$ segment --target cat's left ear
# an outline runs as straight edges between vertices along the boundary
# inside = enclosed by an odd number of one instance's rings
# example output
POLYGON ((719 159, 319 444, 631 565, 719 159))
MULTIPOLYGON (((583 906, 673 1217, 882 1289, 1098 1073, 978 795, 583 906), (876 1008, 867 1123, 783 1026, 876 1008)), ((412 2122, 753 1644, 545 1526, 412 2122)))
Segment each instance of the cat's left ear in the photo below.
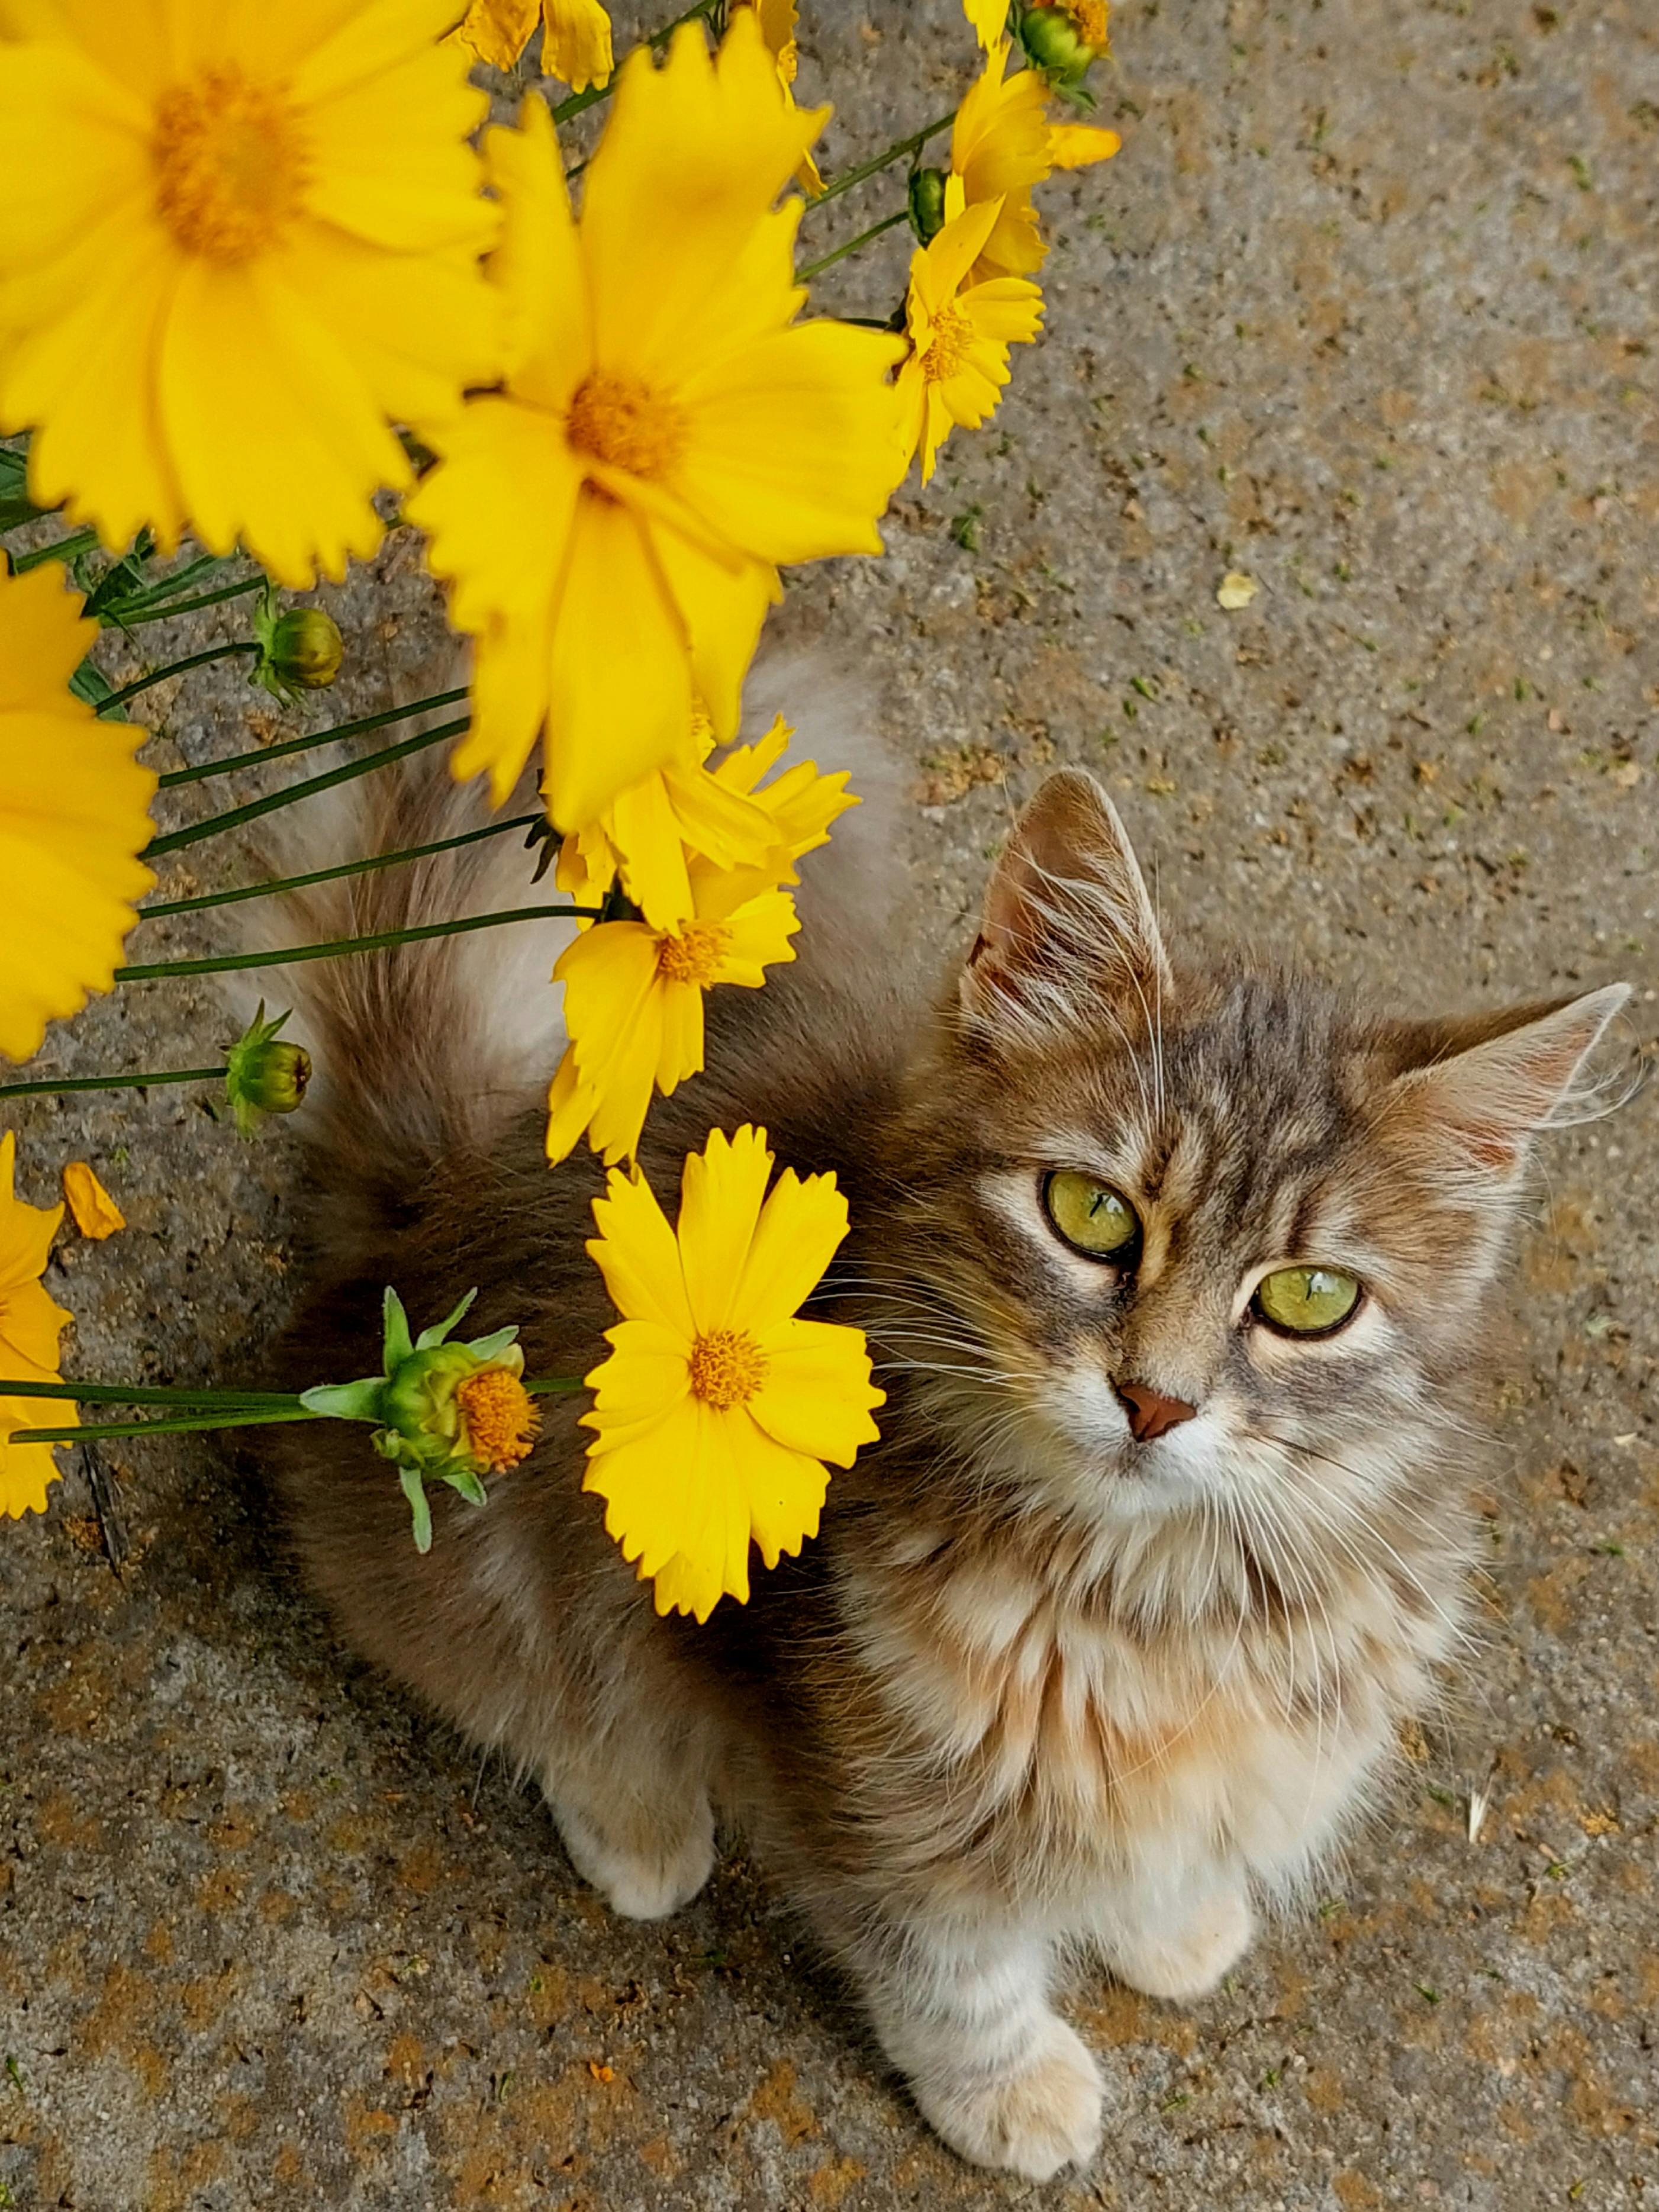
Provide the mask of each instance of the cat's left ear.
POLYGON ((990 878, 979 933, 958 987, 963 1012, 970 1019, 994 1021, 1000 1016, 1070 1029, 1091 1004, 1107 999, 1118 1019, 1133 1030, 1151 1029, 1171 988, 1169 963, 1151 899, 1122 823, 1106 793, 1085 772, 1067 769, 1048 777, 1023 813, 990 878))
POLYGON ((1390 1116, 1402 1119, 1456 1170, 1483 1172, 1503 1182, 1516 1176, 1532 1137, 1548 1127, 1571 1094, 1583 1066, 1630 995, 1630 986, 1618 982, 1567 1000, 1519 1007, 1500 1014, 1402 1029, 1390 1042, 1404 1071, 1395 1076, 1388 1102, 1390 1116))

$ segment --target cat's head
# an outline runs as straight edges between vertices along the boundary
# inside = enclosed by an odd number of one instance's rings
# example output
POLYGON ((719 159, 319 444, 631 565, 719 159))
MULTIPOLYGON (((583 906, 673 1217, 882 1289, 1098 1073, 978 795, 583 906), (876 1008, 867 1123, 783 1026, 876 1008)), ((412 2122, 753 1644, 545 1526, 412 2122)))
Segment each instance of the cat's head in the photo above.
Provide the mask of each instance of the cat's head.
POLYGON ((1387 1493, 1405 1500, 1477 1425, 1480 1327, 1537 1131, 1572 1115, 1583 1064, 1627 994, 1624 986, 1469 1019, 1422 1023, 1376 1018, 1310 981, 1241 966, 1216 974, 1172 966, 1146 886, 1114 808, 1087 775, 1054 775, 1026 811, 993 875, 981 928, 915 1092, 902 1170, 908 1193, 874 1328, 882 1357, 942 1419, 975 1436, 986 1476, 1077 1519, 1146 1522, 1179 1509, 1247 1510, 1263 1529, 1341 1528, 1387 1493))

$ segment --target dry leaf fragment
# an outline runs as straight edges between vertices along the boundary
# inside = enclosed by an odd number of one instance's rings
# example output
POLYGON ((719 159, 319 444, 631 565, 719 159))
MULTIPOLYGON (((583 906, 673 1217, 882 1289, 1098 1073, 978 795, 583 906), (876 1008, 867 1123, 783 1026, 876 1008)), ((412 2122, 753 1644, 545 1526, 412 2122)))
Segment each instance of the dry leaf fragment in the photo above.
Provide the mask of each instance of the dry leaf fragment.
POLYGON ((76 1224, 84 1237, 100 1241, 126 1226, 125 1218, 88 1164, 71 1161, 64 1167, 63 1180, 65 1198, 76 1224))
POLYGON ((1229 571, 1223 578, 1216 593, 1217 603, 1224 611, 1238 611, 1249 606, 1257 594, 1259 584, 1254 577, 1243 572, 1229 571))

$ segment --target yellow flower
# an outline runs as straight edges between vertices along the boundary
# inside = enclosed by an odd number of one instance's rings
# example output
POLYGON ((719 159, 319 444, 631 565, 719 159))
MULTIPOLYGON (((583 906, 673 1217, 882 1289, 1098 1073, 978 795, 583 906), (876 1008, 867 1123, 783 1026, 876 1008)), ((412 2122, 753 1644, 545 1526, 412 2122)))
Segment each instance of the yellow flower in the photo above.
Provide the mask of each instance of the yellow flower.
MULTIPOLYGON (((796 38, 797 0, 738 0, 738 3, 753 6, 769 52, 772 56, 787 101, 793 108, 799 58, 796 38)), ((811 151, 805 153, 794 173, 794 179, 811 198, 817 198, 823 191, 823 179, 811 151)))
POLYGON ((875 523, 894 485, 893 339, 830 321, 794 324, 803 295, 793 281, 793 239, 801 202, 768 212, 823 118, 787 107, 750 9, 742 9, 713 62, 698 24, 681 29, 660 71, 640 48, 622 66, 612 118, 586 177, 580 227, 573 221, 551 120, 538 99, 526 100, 518 131, 489 133, 487 158, 504 204, 504 240, 490 264, 506 312, 507 388, 477 400, 433 440, 443 456, 407 509, 430 534, 430 566, 453 584, 452 621, 477 639, 471 732, 453 756, 458 777, 489 770, 495 803, 506 798, 545 725, 544 791, 551 818, 566 830, 592 823, 619 793, 682 753, 696 696, 723 740, 736 733, 740 687, 783 563, 881 546, 875 523))
POLYGON ((1000 200, 1002 209, 977 259, 975 276, 1026 275, 1040 267, 1047 252, 1030 199, 1031 188, 1047 179, 1052 167, 1047 83, 1038 73, 1027 69, 1005 78, 1010 45, 1003 39, 990 47, 983 72, 962 100, 952 128, 950 173, 945 186, 945 212, 947 221, 991 200, 1000 200))
POLYGON ((605 1528, 643 1579, 653 1579, 656 1612, 684 1611, 705 1621, 723 1595, 747 1602, 751 1541, 769 1569, 817 1532, 831 1464, 850 1466, 860 1445, 878 1440, 871 1411, 880 1404, 861 1330, 796 1317, 848 1231, 848 1210, 832 1175, 782 1175, 767 1196, 772 1159, 763 1131, 744 1126, 732 1139, 713 1131, 704 1153, 685 1159, 678 1230, 672 1229, 648 1184, 614 1170, 593 1210, 600 1235, 587 1246, 623 1319, 607 1333, 611 1355, 586 1379, 597 1395, 581 1422, 595 1430, 584 1487, 606 1498, 605 1528))
POLYGON ((551 1164, 568 1157, 583 1133, 610 1165, 635 1155, 654 1088, 665 1096, 704 1065, 703 994, 718 983, 760 988, 766 967, 793 960, 790 939, 799 927, 792 897, 775 886, 757 888, 750 872, 726 872, 696 860, 690 868, 694 916, 673 933, 629 921, 599 923, 576 938, 556 963, 553 978, 564 985, 564 1025, 569 1042, 550 1089, 546 1151, 551 1164))
POLYGON ((465 57, 433 42, 453 19, 455 0, 330 0, 326 6, 226 6, 222 0, 33 0, 0 76, 0 428, 36 428, 28 465, 31 497, 94 525, 112 548, 149 523, 169 551, 186 526, 216 554, 239 540, 283 584, 301 587, 373 550, 382 535, 370 495, 411 475, 386 416, 425 426, 456 408, 462 386, 495 372, 494 301, 476 263, 495 226, 466 139, 486 104, 466 83, 465 57))
POLYGON ((620 877, 624 890, 654 928, 672 932, 695 913, 690 870, 699 854, 722 870, 751 870, 757 890, 794 880, 793 860, 827 842, 831 823, 858 799, 846 789, 847 772, 821 776, 812 762, 797 763, 769 785, 758 784, 786 750, 793 732, 781 715, 758 744, 733 748, 712 772, 704 765, 714 744, 712 728, 699 714, 687 756, 621 794, 594 825, 565 840, 556 873, 557 886, 581 905, 599 906, 620 877))
POLYGON ((964 283, 1000 216, 1003 203, 992 199, 949 221, 931 244, 912 256, 907 313, 912 350, 897 379, 907 458, 921 449, 923 483, 931 477, 938 448, 954 425, 977 427, 994 411, 1008 378, 1007 345, 1036 338, 1042 311, 1039 287, 1021 277, 1004 276, 970 285, 964 283))
POLYGON ((700 854, 721 869, 764 866, 779 840, 769 813, 703 765, 714 743, 712 726, 699 710, 683 751, 662 769, 622 791, 592 823, 565 838, 556 872, 556 884, 581 905, 598 906, 620 876, 624 890, 654 929, 673 931, 695 912, 689 872, 692 856, 700 854))
MULTIPOLYGON (((15 1138, 9 1132, 0 1141, 0 1373, 15 1381, 60 1381, 58 1339, 71 1316, 52 1299, 40 1282, 64 1207, 38 1208, 16 1200, 14 1194, 15 1138)), ((13 1444, 9 1438, 18 1428, 77 1425, 79 1418, 72 1401, 0 1397, 0 1514, 18 1520, 25 1511, 45 1512, 47 1485, 58 1475, 49 1443, 13 1444)))
POLYGON ((157 780, 132 757, 149 734, 140 727, 96 720, 89 707, 66 690, 69 678, 98 634, 96 623, 80 618, 80 598, 64 591, 62 568, 50 562, 17 579, 0 576, 0 1052, 21 1061, 40 1048, 47 1021, 77 1012, 92 989, 109 989, 125 939, 136 921, 131 904, 155 880, 137 856, 151 835, 147 810, 157 780))
POLYGON ((989 51, 1006 35, 1009 13, 1009 0, 963 0, 964 14, 983 47, 989 51))
POLYGON ((98 1242, 126 1227, 125 1218, 89 1164, 77 1161, 66 1164, 63 1170, 63 1184, 68 1206, 82 1235, 98 1242))
POLYGON ((505 70, 514 65, 540 20, 544 26, 542 60, 544 74, 559 78, 578 92, 608 82, 613 67, 611 24, 606 10, 599 0, 472 0, 464 18, 452 35, 484 61, 505 70))

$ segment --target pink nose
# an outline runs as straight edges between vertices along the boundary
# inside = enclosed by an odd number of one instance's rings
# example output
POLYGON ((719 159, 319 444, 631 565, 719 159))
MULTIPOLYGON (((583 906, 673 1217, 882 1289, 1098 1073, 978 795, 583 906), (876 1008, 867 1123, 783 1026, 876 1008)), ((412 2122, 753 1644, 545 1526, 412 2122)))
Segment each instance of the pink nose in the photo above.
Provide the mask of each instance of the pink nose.
POLYGON ((1153 1441, 1194 1416, 1198 1409, 1193 1404, 1162 1393, 1148 1384, 1133 1382, 1114 1384, 1115 1389, 1128 1416, 1132 1432, 1138 1442, 1153 1441))

